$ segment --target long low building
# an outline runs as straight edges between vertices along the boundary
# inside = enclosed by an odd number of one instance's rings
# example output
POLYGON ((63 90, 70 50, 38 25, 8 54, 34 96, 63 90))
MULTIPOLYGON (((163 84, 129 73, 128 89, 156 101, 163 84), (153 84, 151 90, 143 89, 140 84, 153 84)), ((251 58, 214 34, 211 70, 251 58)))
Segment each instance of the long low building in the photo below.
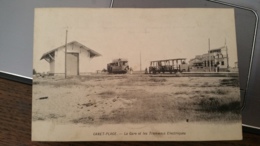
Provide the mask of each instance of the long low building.
POLYGON ((197 71, 214 72, 218 71, 223 72, 221 71, 225 72, 228 71, 229 67, 229 64, 228 51, 226 46, 224 46, 219 48, 210 50, 209 51, 208 53, 202 55, 198 55, 194 58, 189 61, 190 67, 192 71, 197 71))

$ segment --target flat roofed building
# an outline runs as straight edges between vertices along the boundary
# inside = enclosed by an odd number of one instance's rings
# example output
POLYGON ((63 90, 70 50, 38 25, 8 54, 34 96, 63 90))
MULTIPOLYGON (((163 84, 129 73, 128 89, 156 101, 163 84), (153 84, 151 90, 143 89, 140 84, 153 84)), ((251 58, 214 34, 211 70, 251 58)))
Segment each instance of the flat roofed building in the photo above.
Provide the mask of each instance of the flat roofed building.
POLYGON ((200 71, 215 72, 217 67, 219 70, 220 71, 228 71, 229 66, 228 57, 227 47, 225 46, 222 47, 214 49, 208 51, 208 53, 200 55, 196 55, 195 58, 191 59, 190 59, 189 63, 192 70, 195 71, 200 71))

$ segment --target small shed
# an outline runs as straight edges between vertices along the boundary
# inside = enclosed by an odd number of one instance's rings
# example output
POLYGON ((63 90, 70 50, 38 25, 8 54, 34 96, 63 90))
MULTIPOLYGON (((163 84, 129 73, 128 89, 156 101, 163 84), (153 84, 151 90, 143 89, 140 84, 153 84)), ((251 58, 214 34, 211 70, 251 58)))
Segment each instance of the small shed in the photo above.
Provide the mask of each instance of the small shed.
POLYGON ((91 60, 95 57, 101 56, 101 54, 100 54, 95 51, 76 41, 71 41, 73 42, 67 43, 67 44, 51 50, 47 52, 42 55, 41 60, 44 59, 48 62, 50 66, 50 70, 49 73, 54 75, 57 74, 65 74, 68 76, 80 75, 85 74, 90 72, 88 69, 89 65, 91 65, 91 60), (67 45, 67 49, 65 49, 66 47, 67 45))

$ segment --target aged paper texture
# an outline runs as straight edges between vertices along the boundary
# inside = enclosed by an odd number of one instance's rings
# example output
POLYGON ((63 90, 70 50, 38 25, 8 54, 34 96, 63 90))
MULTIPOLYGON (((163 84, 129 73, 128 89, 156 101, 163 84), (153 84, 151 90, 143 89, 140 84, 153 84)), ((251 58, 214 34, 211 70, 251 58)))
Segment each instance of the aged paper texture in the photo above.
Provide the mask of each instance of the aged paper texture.
POLYGON ((240 98, 234 10, 230 9, 173 9, 169 8, 151 9, 126 9, 98 8, 94 9, 76 8, 40 8, 35 10, 33 66, 32 128, 32 141, 188 141, 217 140, 242 140, 242 131, 240 109, 240 98))

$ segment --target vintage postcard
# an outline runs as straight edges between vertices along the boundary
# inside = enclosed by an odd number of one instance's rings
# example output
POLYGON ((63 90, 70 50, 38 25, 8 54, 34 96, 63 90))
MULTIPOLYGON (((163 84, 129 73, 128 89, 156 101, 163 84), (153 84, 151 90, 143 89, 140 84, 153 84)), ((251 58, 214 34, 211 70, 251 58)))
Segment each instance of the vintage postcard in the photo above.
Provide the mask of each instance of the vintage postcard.
POLYGON ((32 141, 187 141, 222 140, 242 140, 242 131, 240 109, 240 98, 238 66, 235 25, 234 9, 216 9, 190 8, 180 9, 164 8, 156 9, 128 8, 124 9, 118 8, 37 8, 35 12, 34 39, 33 66, 32 129, 32 141))

